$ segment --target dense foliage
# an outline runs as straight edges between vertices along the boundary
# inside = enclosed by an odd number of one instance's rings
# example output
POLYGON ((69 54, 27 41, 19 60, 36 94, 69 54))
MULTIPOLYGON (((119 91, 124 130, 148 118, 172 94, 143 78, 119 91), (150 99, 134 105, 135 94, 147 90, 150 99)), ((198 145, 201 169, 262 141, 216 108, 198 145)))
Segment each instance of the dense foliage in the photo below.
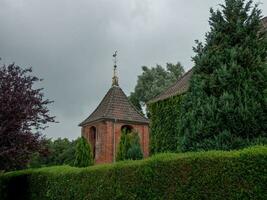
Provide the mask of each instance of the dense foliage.
POLYGON ((162 101, 155 102, 148 105, 149 111, 151 115, 150 120, 150 153, 155 154, 153 153, 166 152, 176 152, 177 148, 178 130, 180 114, 180 106, 183 95, 175 96, 162 101))
POLYGON ((75 157, 74 166, 79 167, 86 167, 90 166, 94 164, 94 160, 92 151, 91 146, 84 137, 79 137, 81 138, 78 138, 76 146, 75 157))
POLYGON ((130 143, 130 147, 127 152, 127 158, 125 159, 138 160, 143 159, 143 153, 141 148, 139 134, 137 132, 133 132, 129 134, 128 135, 130 143))
POLYGON ((138 76, 137 84, 135 87, 134 92, 130 93, 129 99, 136 108, 141 112, 142 112, 142 108, 145 104, 146 103, 154 97, 159 94, 165 89, 173 83, 181 76, 183 75, 184 71, 183 66, 178 62, 177 64, 167 63, 166 65, 166 69, 159 65, 155 67, 149 68, 145 66, 141 67, 143 71, 142 74, 138 76))
POLYGON ((48 122, 54 122, 54 117, 49 116, 49 111, 47 107, 51 102, 50 100, 44 99, 44 95, 41 88, 36 89, 36 85, 42 80, 35 76, 31 75, 32 69, 24 69, 14 64, 0 67, 0 170, 9 170, 25 168, 33 153, 38 152, 45 153, 45 149, 43 149, 40 131, 46 128, 48 122))
POLYGON ((127 132, 125 128, 123 131, 122 129, 120 140, 118 147, 116 158, 116 161, 129 160, 138 160, 143 158, 143 153, 140 144, 140 140, 139 136, 137 132, 127 132))
POLYGON ((116 157, 116 161, 119 161, 126 160, 127 156, 127 152, 130 146, 129 137, 128 139, 127 134, 125 128, 121 133, 120 140, 117 150, 116 157))
POLYGON ((77 140, 74 140, 70 141, 69 139, 65 138, 59 138, 55 140, 47 139, 45 139, 43 143, 45 149, 47 149, 47 154, 44 155, 39 153, 35 153, 32 157, 29 166, 30 168, 34 168, 47 166, 60 165, 68 165, 73 166, 74 164, 75 156, 75 152, 77 140))
POLYGON ((267 65, 266 61, 267 55, 267 36, 262 27, 261 16, 261 12, 258 7, 252 5, 252 1, 238 0, 225 0, 225 5, 222 5, 222 10, 215 11, 211 9, 211 16, 209 22, 211 28, 210 32, 206 34, 206 44, 199 43, 195 49, 196 55, 193 59, 195 63, 194 74, 191 80, 190 88, 183 101, 181 113, 179 149, 184 151, 216 149, 234 149, 246 146, 258 140, 266 140, 267 135, 267 104, 266 100, 267 80, 267 65))
POLYGON ((119 162, 115 164, 94 166, 87 168, 75 168, 63 166, 13 172, 5 174, 0 176, 0 196, 1 200, 17 199, 40 200, 62 199, 67 200, 82 200, 129 199, 180 199, 184 200, 191 199, 229 200, 236 199, 248 200, 252 199, 263 200, 267 199, 266 187, 267 177, 266 173, 267 159, 267 146, 259 146, 238 151, 227 152, 217 151, 193 153, 169 154, 159 154, 148 159, 139 161, 135 161, 119 162))

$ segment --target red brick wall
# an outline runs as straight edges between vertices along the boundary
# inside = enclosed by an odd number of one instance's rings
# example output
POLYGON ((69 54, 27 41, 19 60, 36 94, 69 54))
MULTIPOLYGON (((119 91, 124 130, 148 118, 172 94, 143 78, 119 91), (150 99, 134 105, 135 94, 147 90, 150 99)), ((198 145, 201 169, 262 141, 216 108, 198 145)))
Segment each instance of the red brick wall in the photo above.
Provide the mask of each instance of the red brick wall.
POLYGON ((110 163, 114 161, 116 153, 117 148, 119 143, 121 131, 121 127, 124 125, 130 125, 135 130, 139 133, 140 139, 140 143, 144 154, 144 158, 149 156, 149 130, 148 125, 136 124, 131 124, 129 123, 127 124, 119 122, 114 123, 113 121, 101 121, 103 122, 98 122, 86 125, 85 127, 82 127, 82 136, 83 136, 90 142, 92 147, 94 146, 93 141, 91 136, 90 138, 90 129, 92 126, 96 127, 96 139, 95 143, 96 147, 96 153, 95 160, 97 164, 104 163, 110 163), (115 137, 114 139, 113 133, 115 130, 115 137), (115 150, 114 147, 114 142, 115 144, 115 150))

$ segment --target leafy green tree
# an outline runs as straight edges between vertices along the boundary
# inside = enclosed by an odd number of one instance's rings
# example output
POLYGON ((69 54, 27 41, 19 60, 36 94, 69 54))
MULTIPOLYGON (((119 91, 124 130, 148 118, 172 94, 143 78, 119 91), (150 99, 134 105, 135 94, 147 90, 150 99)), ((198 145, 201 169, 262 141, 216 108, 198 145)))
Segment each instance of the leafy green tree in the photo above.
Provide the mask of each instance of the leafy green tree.
POLYGON ((238 0, 225 0, 225 5, 221 5, 221 10, 215 11, 211 9, 211 16, 209 22, 211 28, 210 32, 206 34, 206 44, 198 43, 195 49, 196 55, 193 59, 195 63, 194 74, 191 80, 191 85, 182 105, 179 135, 180 135, 178 149, 184 151, 216 149, 222 149, 224 150, 240 148, 248 145, 256 140, 267 137, 267 107, 266 103, 267 79, 266 69, 267 47, 267 41, 266 32, 262 31, 261 12, 258 7, 253 5, 252 1, 238 0))
POLYGON ((62 164, 63 162, 63 165, 68 165, 73 166, 74 164, 75 158, 75 154, 76 150, 77 140, 72 140, 74 141, 70 141, 69 145, 67 147, 59 156, 61 159, 59 159, 62 164))
POLYGON ((141 67, 143 71, 142 74, 138 76, 137 84, 135 87, 134 92, 130 93, 129 99, 136 108, 141 112, 142 112, 142 107, 146 105, 144 104, 146 103, 154 97, 159 94, 165 89, 173 83, 180 77, 183 75, 184 71, 183 66, 178 62, 177 64, 167 63, 166 65, 166 69, 159 65, 155 67, 149 68, 145 66, 141 67))
POLYGON ((38 152, 34 153, 31 157, 28 166, 28 168, 38 168, 46 166, 48 166, 47 163, 49 163, 51 155, 51 143, 52 143, 51 139, 48 139, 44 138, 43 141, 44 141, 42 147, 47 150, 47 154, 42 154, 38 152))
POLYGON ((75 159, 75 151, 76 141, 70 141, 66 138, 60 139, 62 138, 57 138, 51 145, 51 164, 58 165, 68 164, 69 165, 73 165, 73 163, 75 159))
POLYGON ((48 153, 44 155, 39 153, 34 154, 29 165, 30 168, 43 167, 43 166, 64 165, 74 165, 75 157, 75 152, 77 140, 75 140, 71 141, 66 138, 59 138, 55 140, 47 139, 45 139, 44 145, 43 143, 44 148, 48 150, 48 153))
POLYGON ((143 112, 141 104, 138 97, 135 92, 131 92, 130 96, 128 97, 130 102, 132 103, 139 112, 143 114, 143 112))
POLYGON ((138 133, 134 132, 127 132, 125 128, 121 133, 121 136, 118 148, 116 157, 116 161, 128 160, 129 159, 135 160, 142 159, 143 157, 142 148, 141 150, 139 135, 138 137, 138 133))
POLYGON ((93 155, 92 150, 90 145, 84 137, 82 137, 78 139, 76 147, 75 158, 74 166, 79 167, 85 167, 93 165, 94 163, 93 155))

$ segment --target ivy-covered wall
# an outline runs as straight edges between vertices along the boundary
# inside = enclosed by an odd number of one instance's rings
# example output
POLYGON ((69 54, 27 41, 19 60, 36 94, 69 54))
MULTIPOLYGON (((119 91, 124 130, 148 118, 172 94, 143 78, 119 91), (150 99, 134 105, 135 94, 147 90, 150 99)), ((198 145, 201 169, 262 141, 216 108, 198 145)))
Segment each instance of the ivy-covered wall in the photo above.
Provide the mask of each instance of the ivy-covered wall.
POLYGON ((184 95, 179 95, 177 96, 171 97, 165 100, 164 100, 149 104, 148 107, 151 116, 150 119, 150 153, 152 154, 162 152, 173 152, 177 151, 178 126, 179 117, 181 101, 184 95))

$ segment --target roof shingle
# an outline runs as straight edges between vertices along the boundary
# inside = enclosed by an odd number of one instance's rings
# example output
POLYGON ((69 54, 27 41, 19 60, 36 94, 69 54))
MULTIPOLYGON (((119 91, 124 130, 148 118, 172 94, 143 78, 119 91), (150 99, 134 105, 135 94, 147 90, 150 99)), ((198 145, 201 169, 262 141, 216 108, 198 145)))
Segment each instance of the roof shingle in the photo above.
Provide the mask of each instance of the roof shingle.
POLYGON ((93 113, 81 123, 78 125, 82 126, 88 123, 99 120, 105 119, 125 121, 148 124, 149 120, 136 110, 134 106, 130 103, 127 97, 120 87, 118 86, 112 86, 107 93, 93 113))
POLYGON ((182 94, 187 91, 188 87, 189 89, 189 84, 191 77, 193 73, 193 68, 192 68, 188 71, 181 77, 172 85, 165 90, 160 94, 148 102, 148 104, 163 100, 164 100, 170 97, 182 94))

